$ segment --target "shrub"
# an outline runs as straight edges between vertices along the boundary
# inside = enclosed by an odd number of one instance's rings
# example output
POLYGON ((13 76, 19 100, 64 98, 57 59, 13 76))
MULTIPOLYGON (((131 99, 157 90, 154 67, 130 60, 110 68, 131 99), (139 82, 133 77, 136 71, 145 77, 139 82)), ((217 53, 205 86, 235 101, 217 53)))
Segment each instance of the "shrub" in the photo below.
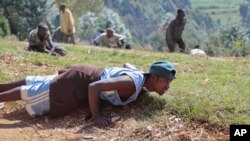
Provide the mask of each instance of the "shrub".
POLYGON ((246 56, 250 55, 249 36, 249 29, 246 27, 240 24, 233 24, 229 25, 225 25, 216 32, 210 36, 207 42, 205 42, 205 50, 209 56, 218 56, 220 55, 225 56, 235 56, 237 57, 242 56, 246 56))
POLYGON ((7 19, 2 16, 0 16, 0 36, 4 37, 5 36, 10 35, 10 29, 9 24, 7 19))

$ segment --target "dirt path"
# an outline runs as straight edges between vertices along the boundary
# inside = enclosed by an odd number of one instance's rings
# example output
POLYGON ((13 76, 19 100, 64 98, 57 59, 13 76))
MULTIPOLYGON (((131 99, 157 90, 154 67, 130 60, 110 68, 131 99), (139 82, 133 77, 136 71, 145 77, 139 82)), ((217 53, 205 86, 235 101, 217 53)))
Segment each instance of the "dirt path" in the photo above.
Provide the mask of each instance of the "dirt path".
POLYGON ((52 141, 85 140, 111 141, 140 140, 163 140, 161 141, 170 140, 195 140, 199 141, 206 140, 228 140, 228 132, 226 128, 222 128, 215 125, 205 124, 191 123, 187 124, 183 123, 181 119, 174 116, 166 115, 166 121, 162 122, 153 123, 150 125, 144 125, 145 117, 139 114, 137 114, 139 109, 131 110, 122 110, 123 114, 128 116, 122 116, 121 120, 117 122, 109 127, 105 128, 99 128, 91 122, 84 121, 84 113, 80 110, 77 111, 65 117, 57 119, 48 119, 47 117, 35 118, 31 118, 26 112, 24 108, 16 110, 7 105, 5 108, 0 110, 0 141, 24 141, 31 140, 40 141, 54 140, 52 141))

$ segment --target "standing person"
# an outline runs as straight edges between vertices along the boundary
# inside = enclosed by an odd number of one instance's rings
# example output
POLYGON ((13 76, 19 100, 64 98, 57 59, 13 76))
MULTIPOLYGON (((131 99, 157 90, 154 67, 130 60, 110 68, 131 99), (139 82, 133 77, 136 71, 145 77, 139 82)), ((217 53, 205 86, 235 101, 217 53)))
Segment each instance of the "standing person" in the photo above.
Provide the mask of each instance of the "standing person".
POLYGON ((186 21, 185 17, 185 13, 183 9, 178 9, 177 11, 177 15, 175 19, 171 21, 167 28, 166 33, 166 42, 170 52, 174 52, 175 50, 175 46, 176 42, 178 44, 180 49, 181 49, 181 52, 185 52, 186 46, 185 47, 185 43, 182 38, 183 37, 181 37, 185 27, 186 21))
POLYGON ((28 50, 31 51, 35 51, 45 53, 47 53, 51 55, 59 55, 63 56, 66 55, 67 51, 65 48, 61 47, 58 45, 52 42, 51 36, 49 30, 49 29, 46 23, 42 23, 38 24, 37 28, 32 30, 29 35, 29 43, 28 50))
POLYGON ((98 36, 95 38, 94 43, 97 47, 98 45, 105 46, 111 48, 121 48, 123 47, 127 49, 131 49, 131 46, 128 44, 125 45, 125 36, 117 34, 118 33, 114 33, 114 30, 111 28, 109 28, 105 31, 107 32, 102 33, 98 36))
POLYGON ((60 31, 64 34, 63 41, 66 43, 71 43, 75 44, 75 29, 74 20, 73 16, 71 12, 66 6, 65 4, 61 4, 60 7, 60 31))
POLYGON ((90 111, 89 116, 93 118, 96 123, 101 126, 105 126, 109 125, 110 121, 107 117, 103 115, 100 109, 101 100, 105 100, 114 105, 126 105, 131 102, 136 100, 138 97, 146 92, 155 92, 162 96, 170 87, 170 84, 175 77, 175 66, 171 63, 167 61, 157 61, 151 65, 148 74, 138 70, 128 68, 108 67, 103 68, 89 65, 75 65, 59 71, 57 75, 43 76, 28 76, 24 79, 17 81, 8 83, 0 84, 0 102, 14 101, 19 100, 24 100, 27 102, 26 109, 31 116, 40 116, 48 113, 48 115, 55 118, 65 115, 84 104, 88 105, 90 111))

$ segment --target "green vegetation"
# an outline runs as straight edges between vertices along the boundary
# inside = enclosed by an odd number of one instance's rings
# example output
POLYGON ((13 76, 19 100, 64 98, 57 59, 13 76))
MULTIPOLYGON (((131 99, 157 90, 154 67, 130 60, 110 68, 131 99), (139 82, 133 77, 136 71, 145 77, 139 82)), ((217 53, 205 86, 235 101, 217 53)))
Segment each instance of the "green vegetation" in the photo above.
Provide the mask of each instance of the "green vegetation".
MULTIPOLYGON (((5 82, 9 80, 16 80, 27 75, 43 75, 55 73, 59 69, 72 64, 87 63, 100 66, 116 66, 120 67, 127 62, 134 64, 140 69, 146 71, 152 62, 162 59, 171 61, 177 66, 177 79, 173 81, 171 88, 163 97, 158 96, 155 94, 139 102, 139 106, 142 110, 136 114, 150 115, 150 118, 143 122, 152 122, 152 120, 156 122, 163 122, 167 120, 163 113, 171 113, 187 121, 197 121, 209 123, 224 124, 250 124, 250 106, 249 108, 250 99, 249 95, 250 89, 250 58, 220 58, 200 57, 190 56, 183 54, 174 54, 158 53, 129 50, 120 50, 104 48, 99 48, 88 46, 71 45, 61 44, 69 50, 69 54, 64 57, 55 57, 44 54, 24 51, 27 44, 23 42, 16 42, 1 40, 0 51, 0 82, 5 82)), ((138 109, 138 105, 133 108, 138 109)))
POLYGON ((208 9, 213 7, 220 8, 233 8, 240 7, 238 6, 244 2, 246 1, 244 0, 190 0, 191 6, 193 9, 200 8, 208 9))
POLYGON ((10 35, 10 31, 9 24, 7 20, 4 16, 0 15, 0 37, 4 37, 5 36, 10 35))
POLYGON ((240 5, 244 3, 246 1, 242 0, 236 0, 238 1, 232 0, 190 0, 192 10, 193 9, 199 9, 200 11, 201 12, 206 15, 207 14, 215 21, 221 20, 219 21, 224 22, 230 22, 237 23, 239 22, 241 18, 240 16, 239 9, 240 5))

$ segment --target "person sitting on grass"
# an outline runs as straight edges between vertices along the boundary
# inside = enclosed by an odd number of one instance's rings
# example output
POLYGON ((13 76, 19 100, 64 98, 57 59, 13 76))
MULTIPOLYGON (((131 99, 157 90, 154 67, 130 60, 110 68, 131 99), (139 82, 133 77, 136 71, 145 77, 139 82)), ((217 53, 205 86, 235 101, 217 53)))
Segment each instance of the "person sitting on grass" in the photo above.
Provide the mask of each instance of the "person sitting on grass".
POLYGON ((49 29, 46 23, 39 23, 37 29, 32 30, 29 35, 29 43, 28 50, 31 51, 35 51, 45 53, 47 53, 51 55, 56 55, 65 56, 67 52, 67 50, 65 48, 61 47, 58 45, 52 42, 51 36, 49 30, 49 29))
POLYGON ((131 102, 136 100, 138 97, 147 92, 155 92, 162 96, 170 87, 170 84, 175 77, 176 72, 175 67, 173 64, 167 61, 157 61, 151 65, 148 73, 144 73, 136 69, 112 67, 107 67, 103 68, 84 64, 72 66, 58 71, 58 74, 46 76, 28 76, 24 79, 8 83, 0 84, 0 102, 23 100, 27 102, 26 109, 29 115, 36 117, 44 115, 48 115, 48 117, 55 118, 63 116, 84 104, 87 104, 86 108, 90 110, 89 115, 99 126, 103 127, 107 126, 111 123, 110 119, 103 115, 100 109, 101 100, 107 101, 114 105, 126 105, 131 102))
POLYGON ((125 45, 125 36, 117 34, 118 33, 114 33, 114 30, 111 28, 109 28, 105 31, 107 32, 102 33, 94 39, 94 45, 98 46, 99 45, 111 48, 120 48, 131 49, 131 46, 128 44, 125 45))

